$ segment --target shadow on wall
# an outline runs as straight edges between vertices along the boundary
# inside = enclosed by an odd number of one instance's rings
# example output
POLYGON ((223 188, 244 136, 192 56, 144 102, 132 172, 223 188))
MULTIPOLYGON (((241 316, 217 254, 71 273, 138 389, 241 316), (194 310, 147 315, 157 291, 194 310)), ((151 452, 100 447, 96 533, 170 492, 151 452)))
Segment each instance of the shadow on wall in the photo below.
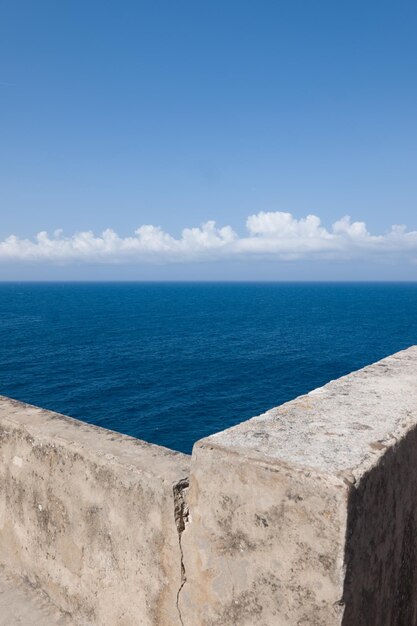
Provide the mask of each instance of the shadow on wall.
MULTIPOLYGON (((379 462, 350 492, 348 508, 348 534, 345 553, 346 573, 343 598, 345 609, 342 626, 417 626, 417 595, 415 591, 417 580, 417 534, 416 521, 417 499, 417 432, 414 428, 396 446, 388 449, 379 462)), ((383 447, 383 443, 374 445, 383 447)))

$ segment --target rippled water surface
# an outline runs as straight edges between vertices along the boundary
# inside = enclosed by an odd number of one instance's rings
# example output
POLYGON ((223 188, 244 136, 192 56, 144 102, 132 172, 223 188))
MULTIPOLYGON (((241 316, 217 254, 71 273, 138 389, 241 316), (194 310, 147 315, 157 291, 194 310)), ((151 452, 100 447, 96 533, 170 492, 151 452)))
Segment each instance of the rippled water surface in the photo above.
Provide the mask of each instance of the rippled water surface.
POLYGON ((98 283, 25 284, 0 284, 0 393, 181 451, 190 452, 194 441, 206 435, 233 425, 362 366, 417 342, 417 284, 184 284, 98 283))

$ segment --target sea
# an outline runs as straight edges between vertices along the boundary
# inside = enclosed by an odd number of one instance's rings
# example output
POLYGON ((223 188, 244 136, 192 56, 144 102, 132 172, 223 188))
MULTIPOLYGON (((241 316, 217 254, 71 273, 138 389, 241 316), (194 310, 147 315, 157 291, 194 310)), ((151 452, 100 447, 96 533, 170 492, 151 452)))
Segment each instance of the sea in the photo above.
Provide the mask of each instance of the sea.
POLYGON ((196 440, 229 427, 395 352, 417 343, 417 283, 102 283, 0 283, 0 394, 59 412, 75 418, 189 454, 196 440))

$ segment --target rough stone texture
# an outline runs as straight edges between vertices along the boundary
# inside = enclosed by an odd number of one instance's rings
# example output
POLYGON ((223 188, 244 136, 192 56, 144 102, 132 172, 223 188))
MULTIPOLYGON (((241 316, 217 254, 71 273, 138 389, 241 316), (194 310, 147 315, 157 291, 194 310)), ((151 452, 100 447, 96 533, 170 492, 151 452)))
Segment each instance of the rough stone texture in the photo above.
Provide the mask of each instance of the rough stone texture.
POLYGON ((417 346, 336 381, 260 416, 198 442, 194 447, 188 498, 189 516, 182 537, 185 573, 179 604, 184 626, 221 626, 416 626, 417 619, 417 346))
MULTIPOLYGON (((55 626, 47 612, 43 623, 37 611, 46 610, 46 600, 66 612, 70 625, 107 626, 417 626, 417 347, 413 347, 230 429, 196 443, 190 468, 187 456, 4 398, 0 398, 0 563, 28 586, 45 594, 29 619, 21 624, 55 626)), ((20 587, 3 586, 0 576, 0 626, 3 607, 25 620, 32 606, 20 587)))
POLYGON ((176 599, 183 580, 179 537, 181 508, 178 503, 187 484, 185 480, 189 472, 189 457, 47 411, 0 397, 0 563, 17 577, 42 590, 56 606, 71 615, 71 624, 110 626, 181 626, 176 599))
POLYGON ((71 626, 71 619, 57 610, 39 590, 33 590, 30 586, 7 575, 0 568, 0 626, 71 626))

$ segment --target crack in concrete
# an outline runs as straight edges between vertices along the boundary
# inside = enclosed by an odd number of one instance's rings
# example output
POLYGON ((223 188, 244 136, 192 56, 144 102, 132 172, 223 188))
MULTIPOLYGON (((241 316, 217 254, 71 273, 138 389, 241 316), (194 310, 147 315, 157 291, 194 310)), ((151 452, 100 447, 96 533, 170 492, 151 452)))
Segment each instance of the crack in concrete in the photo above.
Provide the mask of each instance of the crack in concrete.
POLYGON ((174 506, 174 513, 175 521, 178 533, 179 544, 181 560, 181 583, 177 593, 176 605, 181 625, 184 626, 181 611, 179 605, 180 594, 187 580, 184 562, 184 558, 182 546, 182 534, 184 531, 189 518, 189 512, 185 497, 185 493, 189 486, 189 480, 187 478, 181 480, 173 486, 174 506))

